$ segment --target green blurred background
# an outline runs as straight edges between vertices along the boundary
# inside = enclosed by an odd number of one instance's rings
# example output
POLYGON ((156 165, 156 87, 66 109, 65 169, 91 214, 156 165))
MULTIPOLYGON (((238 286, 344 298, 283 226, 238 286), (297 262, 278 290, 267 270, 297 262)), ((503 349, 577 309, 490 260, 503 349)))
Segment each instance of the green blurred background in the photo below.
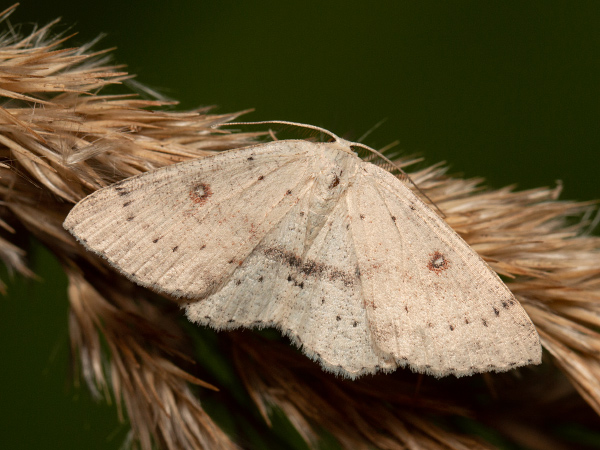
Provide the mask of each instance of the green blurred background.
MULTIPOLYGON (((378 148, 398 139, 403 153, 424 155, 427 164, 447 160, 453 173, 485 177, 493 188, 516 183, 520 189, 555 185, 557 179, 564 182, 563 198, 582 200, 600 199, 599 167, 600 69, 600 2, 492 2, 470 1, 441 2, 291 1, 116 1, 24 1, 9 22, 44 24, 59 16, 63 19, 57 30, 78 33, 67 45, 83 44, 104 32, 108 34, 95 48, 117 47, 114 61, 126 64, 139 81, 181 102, 181 108, 216 105, 215 112, 226 113, 255 107, 245 120, 281 119, 317 124, 349 139, 356 139, 376 124, 386 119, 364 142, 378 148)), ((92 449, 120 448, 127 427, 118 424, 113 407, 92 401, 86 389, 74 389, 69 377, 66 282, 50 255, 36 248, 31 258, 42 282, 11 281, 8 296, 0 300, 1 369, 0 374, 0 444, 1 448, 92 449)))

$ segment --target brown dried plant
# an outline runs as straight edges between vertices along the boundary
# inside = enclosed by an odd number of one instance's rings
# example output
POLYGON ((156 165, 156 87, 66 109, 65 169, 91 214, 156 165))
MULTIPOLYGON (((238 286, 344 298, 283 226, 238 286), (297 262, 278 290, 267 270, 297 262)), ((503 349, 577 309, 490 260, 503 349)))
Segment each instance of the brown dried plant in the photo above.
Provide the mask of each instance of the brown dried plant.
MULTIPOLYGON (((411 173, 412 179, 445 214, 447 222, 505 279, 536 325, 546 351, 543 366, 505 373, 437 380, 400 370, 393 374, 367 377, 351 382, 326 373, 281 339, 253 332, 212 333, 189 327, 177 305, 127 281, 104 262, 82 248, 61 226, 71 206, 95 190, 144 171, 252 143, 261 133, 235 133, 215 128, 240 114, 214 115, 207 108, 182 113, 167 110, 172 103, 162 99, 144 100, 131 93, 123 83, 132 78, 119 66, 111 65, 107 51, 92 51, 91 45, 75 48, 63 47, 69 37, 52 34, 52 23, 23 36, 8 26, 0 38, 0 155, 1 216, 0 256, 9 268, 30 278, 22 236, 31 235, 55 254, 69 277, 70 314, 69 329, 73 355, 93 396, 115 399, 120 418, 130 420, 131 441, 143 449, 238 448, 237 444, 252 446, 247 435, 228 436, 202 408, 205 398, 224 404, 234 422, 244 415, 260 434, 267 432, 274 410, 281 412, 311 448, 319 446, 324 433, 346 449, 483 449, 496 448, 472 430, 483 428, 532 449, 568 449, 548 429, 568 411, 572 420, 594 423, 600 411, 600 239, 587 233, 594 205, 557 200, 561 188, 516 192, 512 189, 488 190, 480 186, 481 180, 452 178, 441 165, 411 173), (218 353, 231 363, 235 377, 233 385, 211 385, 199 377, 212 379, 214 370, 199 348, 216 336, 218 353), (244 405, 243 397, 253 400, 255 407, 244 405)), ((14 6, 1 13, 2 21, 14 10, 14 6)))

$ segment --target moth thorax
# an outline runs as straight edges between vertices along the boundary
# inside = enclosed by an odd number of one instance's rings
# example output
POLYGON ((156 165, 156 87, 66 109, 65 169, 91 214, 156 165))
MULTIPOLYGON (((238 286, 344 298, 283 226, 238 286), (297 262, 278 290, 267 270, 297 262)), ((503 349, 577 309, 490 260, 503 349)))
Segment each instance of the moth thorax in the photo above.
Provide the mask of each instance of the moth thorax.
POLYGON ((348 176, 343 166, 333 163, 319 174, 312 188, 309 203, 309 209, 307 217, 307 225, 306 248, 309 248, 314 239, 325 224, 328 217, 332 212, 348 185, 348 176))

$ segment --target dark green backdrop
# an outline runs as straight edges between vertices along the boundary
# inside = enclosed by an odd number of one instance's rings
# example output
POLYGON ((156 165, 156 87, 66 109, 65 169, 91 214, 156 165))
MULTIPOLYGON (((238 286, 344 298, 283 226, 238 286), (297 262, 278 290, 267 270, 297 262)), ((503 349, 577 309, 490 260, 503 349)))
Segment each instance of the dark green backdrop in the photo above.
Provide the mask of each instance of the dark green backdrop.
MULTIPOLYGON (((96 48, 117 46, 116 61, 127 65, 140 81, 181 102, 182 109, 217 104, 217 113, 257 108, 246 120, 282 119, 316 124, 354 140, 383 119, 388 120, 364 141, 380 147, 398 139, 403 152, 423 154, 429 164, 446 159, 455 173, 486 177, 494 188, 515 183, 521 188, 553 186, 558 178, 565 183, 563 198, 585 200, 600 198, 599 167, 600 2, 492 2, 470 1, 441 2, 293 1, 183 1, 65 0, 40 1, 24 0, 11 19, 11 23, 32 22, 43 24, 61 15, 60 31, 70 26, 79 33, 69 44, 81 44, 104 32, 108 34, 96 48)), ((118 425, 113 408, 92 403, 85 389, 73 389, 68 376, 67 304, 64 278, 49 255, 39 251, 34 255, 36 271, 43 277, 43 283, 18 281, 9 284, 9 296, 0 300, 0 403, 0 445, 4 448, 87 449, 118 449, 126 429, 118 425)))

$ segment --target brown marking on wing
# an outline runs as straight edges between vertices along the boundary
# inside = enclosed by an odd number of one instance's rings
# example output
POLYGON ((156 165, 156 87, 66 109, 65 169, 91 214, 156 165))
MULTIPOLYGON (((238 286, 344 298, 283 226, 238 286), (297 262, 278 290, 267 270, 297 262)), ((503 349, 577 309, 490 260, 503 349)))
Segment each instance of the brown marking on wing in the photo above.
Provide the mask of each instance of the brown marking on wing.
POLYGON ((192 185, 189 194, 191 201, 199 206, 203 206, 212 195, 212 191, 209 185, 201 182, 197 182, 192 185))
POLYGON ((439 251, 435 251, 435 252, 429 255, 430 258, 427 265, 428 269, 433 272, 439 275, 442 272, 446 270, 450 267, 450 263, 448 259, 439 251))
POLYGON ((338 175, 334 175, 334 177, 332 181, 328 187, 330 189, 332 189, 338 186, 340 182, 340 179, 338 175))
POLYGON ((352 286, 357 278, 356 273, 343 270, 330 265, 311 260, 304 260, 296 254, 279 248, 271 247, 273 248, 264 248, 263 253, 269 258, 278 261, 303 274, 309 277, 313 277, 323 279, 328 279, 331 281, 340 281, 347 286, 352 286))

